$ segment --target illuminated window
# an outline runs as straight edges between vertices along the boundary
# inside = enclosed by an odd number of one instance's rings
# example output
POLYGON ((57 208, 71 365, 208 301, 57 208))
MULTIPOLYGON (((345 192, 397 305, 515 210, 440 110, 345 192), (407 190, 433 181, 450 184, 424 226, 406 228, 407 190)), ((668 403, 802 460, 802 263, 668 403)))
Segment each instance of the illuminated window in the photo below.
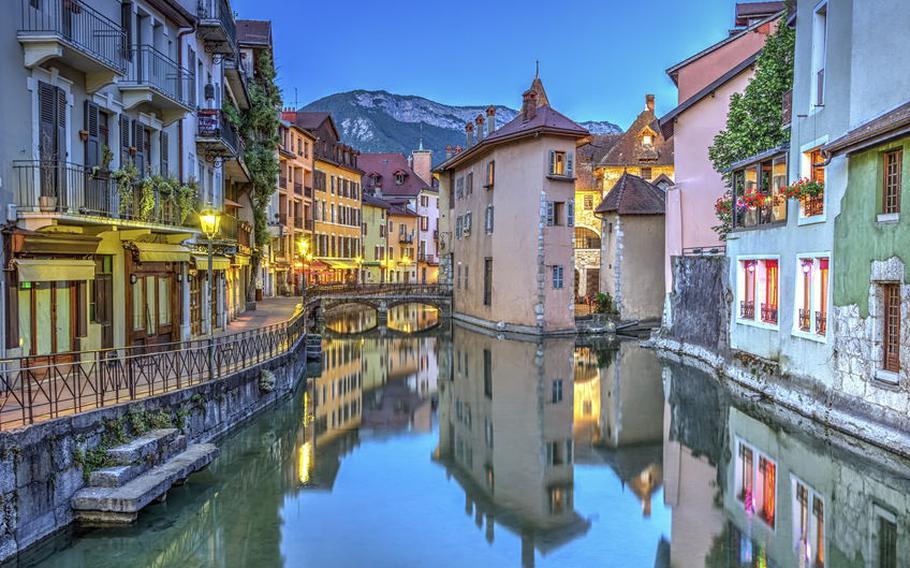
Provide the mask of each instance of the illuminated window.
POLYGON ((743 442, 738 442, 737 465, 735 472, 735 494, 747 513, 756 515, 770 527, 774 528, 776 520, 776 493, 777 471, 776 462, 765 456, 743 442))
POLYGON ((793 544, 800 557, 809 560, 814 568, 823 568, 825 564, 826 551, 825 540, 825 507, 823 499, 811 488, 799 480, 793 480, 793 544))

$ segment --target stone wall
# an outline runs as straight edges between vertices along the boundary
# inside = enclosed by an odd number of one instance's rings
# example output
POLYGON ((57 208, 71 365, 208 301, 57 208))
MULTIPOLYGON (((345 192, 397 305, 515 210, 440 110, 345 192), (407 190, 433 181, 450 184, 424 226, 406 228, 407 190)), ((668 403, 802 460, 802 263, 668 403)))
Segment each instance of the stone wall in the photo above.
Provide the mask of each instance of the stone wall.
POLYGON ((128 424, 128 412, 169 412, 191 442, 207 441, 223 434, 293 391, 305 373, 305 342, 300 341, 297 350, 230 377, 163 395, 48 421, 17 430, 0 432, 0 563, 70 524, 73 520, 70 502, 72 495, 83 486, 83 472, 76 453, 97 447, 105 430, 113 421, 122 420, 128 424), (260 381, 263 369, 271 369, 276 381, 260 381))
POLYGON ((672 258, 673 282, 673 291, 668 295, 664 313, 661 335, 679 342, 702 347, 720 355, 729 355, 729 313, 732 296, 727 279, 727 259, 722 256, 676 256, 672 258))

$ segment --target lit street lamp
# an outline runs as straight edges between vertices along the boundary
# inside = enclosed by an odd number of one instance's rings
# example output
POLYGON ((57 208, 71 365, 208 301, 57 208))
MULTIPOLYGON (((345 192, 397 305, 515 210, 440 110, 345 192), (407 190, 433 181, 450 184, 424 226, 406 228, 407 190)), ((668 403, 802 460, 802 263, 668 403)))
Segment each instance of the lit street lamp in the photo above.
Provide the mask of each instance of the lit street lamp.
MULTIPOLYGON (((219 211, 212 209, 207 209, 199 212, 199 219, 201 228, 207 239, 208 269, 207 279, 210 295, 210 310, 213 310, 216 305, 216 297, 214 288, 213 267, 213 241, 219 230, 221 218, 219 211)), ((214 371, 214 326, 215 313, 211 313, 209 319, 209 365, 210 379, 213 375, 214 371)))
POLYGON ((298 249, 301 262, 301 297, 305 309, 306 295, 306 269, 308 261, 313 257, 309 253, 309 248, 310 244, 308 239, 302 238, 298 243, 298 249))

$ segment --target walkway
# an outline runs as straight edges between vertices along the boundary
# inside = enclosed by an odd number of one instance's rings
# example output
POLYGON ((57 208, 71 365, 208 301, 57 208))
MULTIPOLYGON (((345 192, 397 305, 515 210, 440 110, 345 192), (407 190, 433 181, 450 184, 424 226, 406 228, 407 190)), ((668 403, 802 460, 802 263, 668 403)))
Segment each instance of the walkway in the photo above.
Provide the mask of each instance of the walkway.
POLYGON ((299 308, 301 301, 300 297, 293 296, 291 297, 282 297, 266 298, 256 304, 256 310, 245 312, 229 323, 226 330, 216 332, 216 336, 236 333, 255 329, 259 329, 289 320, 299 308))

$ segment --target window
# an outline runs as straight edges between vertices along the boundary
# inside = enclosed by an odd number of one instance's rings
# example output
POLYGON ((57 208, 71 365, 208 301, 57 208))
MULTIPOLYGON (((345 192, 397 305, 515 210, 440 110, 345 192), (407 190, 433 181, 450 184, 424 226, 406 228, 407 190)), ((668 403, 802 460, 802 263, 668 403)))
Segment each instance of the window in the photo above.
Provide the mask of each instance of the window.
MULTIPOLYGON (((642 137, 641 142, 643 146, 649 146, 653 145, 653 138, 652 134, 645 132, 642 137)), ((641 176, 644 177, 644 174, 641 176)), ((650 178, 645 178, 648 179, 650 178)))
POLYGON ((495 174, 495 161, 491 160, 486 164, 485 179, 485 187, 488 189, 492 189, 494 184, 495 174))
POLYGON ((735 494, 747 512, 754 513, 771 528, 775 527, 776 513, 776 484, 777 478, 776 463, 750 446, 740 441, 738 445, 735 474, 735 494))
POLYGON ((471 232, 472 222, 472 213, 468 212, 464 214, 463 223, 463 236, 469 236, 471 232))
POLYGON ((556 404, 562 402, 563 398, 563 379, 556 379, 552 381, 551 388, 551 403, 556 404))
POLYGON ((775 260, 764 261, 765 277, 765 301, 761 308, 761 317, 762 321, 767 323, 776 324, 778 320, 778 262, 775 260))
POLYGON ((549 161, 548 174, 552 176, 570 177, 574 177, 573 153, 569 152, 551 150, 549 154, 549 161))
POLYGON ((652 178, 652 168, 650 167, 641 167, 640 170, 640 177, 641 177, 646 180, 651 180, 652 178))
POLYGON ((741 296, 740 307, 740 319, 749 320, 753 320, 755 316, 756 278, 756 273, 758 261, 752 260, 742 261, 742 283, 743 292, 741 296))
POLYGON ((883 185, 883 192, 882 213, 887 214, 895 214, 900 212, 900 203, 902 176, 902 150, 899 149, 883 153, 883 170, 884 174, 883 185))
POLYGON ((395 177, 395 181, 396 185, 400 185, 404 183, 405 179, 405 175, 401 172, 397 172, 394 177, 395 177))
POLYGON ((812 65, 811 89, 813 95, 812 100, 815 106, 819 107, 824 105, 825 95, 825 74, 827 39, 827 4, 823 3, 815 12, 813 24, 811 61, 812 65))
POLYGON ((483 305, 490 306, 492 302, 493 267, 493 258, 487 257, 484 261, 484 278, 483 305))
POLYGON ((464 178, 463 176, 456 179, 455 186, 455 193, 456 199, 461 199, 464 195, 464 178))
POLYGON ((797 286, 795 292, 796 320, 795 329, 804 333, 813 333, 818 336, 825 336, 827 331, 827 312, 829 277, 829 257, 800 257, 797 262, 797 286))
POLYGON ((601 240, 597 233, 592 230, 585 227, 575 227, 575 249, 601 249, 601 240))
MULTIPOLYGON (((484 385, 484 393, 486 398, 492 399, 493 395, 492 355, 490 349, 483 349, 483 363, 484 385)), ((491 445, 490 440, 492 439, 492 435, 488 435, 488 446, 491 445)))
MULTIPOLYGON (((460 264, 457 266, 456 273, 456 287, 459 289, 463 288, 462 287, 462 279, 461 275, 462 275, 461 265, 460 264)), ((460 363, 460 359, 459 357, 459 361, 460 363)))
POLYGON ((473 193, 473 172, 469 172, 466 177, 466 185, 465 192, 467 196, 473 193))
POLYGON ((583 196, 583 206, 584 210, 592 210, 594 207, 594 196, 589 194, 583 196))
MULTIPOLYGON (((468 290, 469 286, 469 269, 468 265, 464 265, 464 289, 468 290)), ((467 354, 465 354, 466 359, 467 358, 467 354)))
POLYGON ((485 232, 488 234, 492 234, 494 229, 494 205, 487 205, 485 212, 485 232))
POLYGON ((876 505, 875 508, 875 518, 873 552, 876 558, 877 562, 876 566, 882 568, 897 568, 897 525, 896 518, 894 514, 876 505))
POLYGON ((456 239, 459 240, 462 238, 463 230, 463 217, 459 215, 456 219, 455 232, 456 239))
POLYGON ((812 489, 798 479, 794 479, 793 484, 794 489, 792 498, 793 522, 793 544, 800 557, 808 559, 815 568, 823 568, 825 564, 826 549, 825 542, 825 508, 823 499, 812 489))
POLYGON ((546 204, 546 224, 549 226, 559 226, 563 224, 563 219, 565 204, 564 202, 558 202, 548 201, 546 204))
POLYGON ((562 289, 564 285, 564 271, 563 266, 559 265, 552 266, 552 285, 554 289, 562 289))
POLYGON ((574 226, 575 222, 575 208, 574 201, 569 201, 566 205, 566 224, 570 227, 574 226))
MULTIPOLYGON (((809 179, 823 184, 825 183, 825 160, 819 148, 805 154, 808 161, 809 175, 809 179)), ((804 217, 812 217, 824 214, 824 194, 820 195, 806 198, 801 201, 801 215, 804 217)))
POLYGON ((896 373, 900 371, 900 356, 901 310, 900 284, 895 283, 882 284, 883 308, 883 322, 882 329, 883 369, 889 372, 896 373))

